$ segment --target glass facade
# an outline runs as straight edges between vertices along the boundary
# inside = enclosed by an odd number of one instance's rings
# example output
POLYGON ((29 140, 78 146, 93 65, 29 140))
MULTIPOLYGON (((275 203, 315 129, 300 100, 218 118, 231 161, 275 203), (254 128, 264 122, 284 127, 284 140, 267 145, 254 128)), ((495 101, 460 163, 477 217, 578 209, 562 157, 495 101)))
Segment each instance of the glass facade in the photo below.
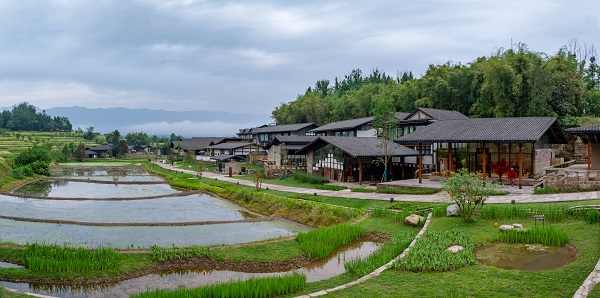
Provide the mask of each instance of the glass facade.
MULTIPOLYGON (((454 170, 466 167, 471 172, 483 172, 483 159, 484 151, 487 156, 486 161, 486 174, 490 177, 497 177, 496 174, 491 173, 489 162, 497 162, 503 160, 511 164, 513 169, 518 170, 519 144, 515 143, 486 143, 484 148, 483 143, 452 143, 452 157, 454 161, 454 170)), ((533 177, 534 151, 534 144, 530 143, 521 143, 522 149, 523 178, 533 177)), ((448 143, 438 143, 437 151, 438 171, 447 170, 441 168, 449 164, 447 160, 449 156, 448 143)))

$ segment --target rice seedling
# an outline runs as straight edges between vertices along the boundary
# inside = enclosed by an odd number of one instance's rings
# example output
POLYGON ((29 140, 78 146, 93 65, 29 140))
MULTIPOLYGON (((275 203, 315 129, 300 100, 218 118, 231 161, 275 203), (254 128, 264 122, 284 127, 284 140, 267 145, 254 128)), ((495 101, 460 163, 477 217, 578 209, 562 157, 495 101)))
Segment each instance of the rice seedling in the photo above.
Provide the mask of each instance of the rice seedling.
POLYGON ((306 254, 308 258, 312 260, 317 259, 321 259, 329 255, 337 248, 353 241, 360 237, 364 234, 364 229, 360 226, 344 224, 334 226, 321 228, 306 231, 308 232, 299 233, 296 238, 299 243, 301 248, 306 254))
POLYGON ((330 185, 318 184, 319 185, 315 185, 316 190, 317 189, 324 190, 328 190, 337 191, 347 189, 347 187, 334 185, 330 185))
POLYGON ((473 252, 474 246, 474 242, 471 236, 460 230, 450 230, 452 231, 437 232, 439 231, 428 232, 421 238, 417 242, 405 257, 394 263, 393 268, 403 270, 416 272, 439 271, 448 271, 476 263, 473 252), (460 245, 464 248, 454 253, 446 249, 453 245, 460 245))
POLYGON ((392 209, 378 208, 374 208, 370 213, 371 216, 379 218, 388 218, 394 221, 395 222, 399 222, 399 223, 403 222, 405 218, 414 212, 408 211, 396 211, 392 209))
POLYGON ((247 280, 242 280, 232 281, 204 286, 195 288, 159 289, 132 295, 129 297, 136 298, 156 297, 154 298, 169 297, 235 297, 258 298, 273 297, 292 293, 304 288, 306 281, 306 276, 302 274, 294 274, 286 275, 262 278, 251 278, 247 280))
POLYGON ((378 193, 397 194, 413 194, 418 195, 433 194, 438 192, 438 190, 433 188, 378 188, 374 191, 378 193))
POLYGON ((545 227, 537 227, 530 229, 519 230, 515 229, 508 231, 501 231, 498 238, 499 241, 507 243, 523 243, 530 244, 537 243, 547 245, 562 246, 568 242, 568 237, 565 231, 560 229, 556 229, 550 226, 545 227))
POLYGON ((155 245, 151 246, 152 253, 151 254, 154 259, 161 262, 173 260, 179 260, 186 259, 194 257, 205 257, 210 256, 210 252, 209 248, 205 247, 198 246, 182 247, 175 247, 174 245, 170 248, 161 248, 155 245))
POLYGON ((364 259, 359 258, 346 262, 344 266, 346 271, 351 274, 361 277, 370 273, 394 259, 399 255, 409 246, 413 239, 412 235, 408 233, 405 233, 397 236, 364 259))
POLYGON ((585 213, 585 215, 587 222, 591 224, 600 222, 600 211, 599 211, 595 209, 587 209, 585 213))
POLYGON ((535 215, 544 215, 546 220, 552 222, 562 222, 566 221, 568 217, 574 215, 574 212, 563 206, 549 206, 542 208, 525 208, 512 205, 508 206, 494 205, 487 205, 479 211, 482 219, 517 219, 526 220, 530 219, 535 215))
POLYGON ((121 258, 119 254, 112 248, 101 247, 93 249, 87 249, 79 247, 75 248, 65 246, 41 244, 33 243, 35 244, 28 244, 26 249, 22 252, 22 261, 28 269, 35 271, 58 272, 80 272, 106 270, 116 268, 119 264, 121 258))

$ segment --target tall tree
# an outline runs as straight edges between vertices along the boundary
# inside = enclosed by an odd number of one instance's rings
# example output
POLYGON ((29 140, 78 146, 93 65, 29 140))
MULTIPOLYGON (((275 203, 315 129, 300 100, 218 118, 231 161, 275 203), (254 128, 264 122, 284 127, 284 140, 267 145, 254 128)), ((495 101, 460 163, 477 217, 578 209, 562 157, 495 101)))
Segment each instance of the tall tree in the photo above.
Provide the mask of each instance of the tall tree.
POLYGON ((373 125, 376 131, 376 135, 380 142, 381 156, 377 159, 377 163, 384 165, 383 181, 388 182, 388 167, 392 156, 391 147, 393 144, 393 133, 398 120, 395 116, 395 110, 393 104, 390 100, 382 100, 377 103, 373 113, 374 114, 373 125))

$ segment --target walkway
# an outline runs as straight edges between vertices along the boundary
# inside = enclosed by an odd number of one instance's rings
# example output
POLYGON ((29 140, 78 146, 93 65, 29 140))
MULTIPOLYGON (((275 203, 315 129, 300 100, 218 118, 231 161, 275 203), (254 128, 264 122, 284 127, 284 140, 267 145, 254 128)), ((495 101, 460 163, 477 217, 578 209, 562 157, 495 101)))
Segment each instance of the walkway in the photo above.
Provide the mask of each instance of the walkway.
MULTIPOLYGON (((311 195, 317 194, 323 196, 360 199, 377 200, 389 201, 393 197, 396 201, 419 202, 450 202, 450 200, 444 192, 440 192, 430 195, 383 194, 381 193, 368 193, 352 192, 348 189, 339 191, 332 191, 304 188, 285 186, 263 183, 261 187, 273 190, 297 193, 311 195)), ((488 203, 511 203, 512 199, 517 203, 546 202, 577 201, 583 200, 598 199, 600 196, 599 191, 574 193, 549 194, 535 195, 531 187, 526 187, 522 190, 517 189, 510 189, 511 193, 507 195, 489 197, 486 201, 488 203)), ((222 174, 211 172, 204 172, 203 177, 254 187, 254 182, 245 180, 232 178, 222 174)), ((167 169, 186 173, 196 175, 197 172, 174 167, 168 164, 156 163, 155 164, 167 169)), ((413 183, 411 180, 406 183, 413 183)))

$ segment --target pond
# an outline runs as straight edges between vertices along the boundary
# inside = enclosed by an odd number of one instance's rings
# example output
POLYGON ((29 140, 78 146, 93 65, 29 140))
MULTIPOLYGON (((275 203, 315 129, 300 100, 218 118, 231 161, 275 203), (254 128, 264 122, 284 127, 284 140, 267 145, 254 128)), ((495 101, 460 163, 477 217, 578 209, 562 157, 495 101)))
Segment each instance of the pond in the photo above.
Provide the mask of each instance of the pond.
POLYGON ((24 195, 43 197, 74 198, 131 198, 153 196, 157 196, 171 194, 178 192, 165 182, 164 184, 106 184, 57 180, 46 179, 48 180, 39 180, 25 185, 13 191, 13 193, 24 195))
POLYGON ((566 246, 550 246, 538 244, 522 244, 494 243, 476 250, 476 259, 478 263, 505 269, 510 270, 519 270, 534 271, 549 270, 561 267, 570 263, 577 259, 577 254, 574 248, 566 246))
POLYGON ((294 272, 301 272, 305 274, 308 282, 318 281, 334 277, 345 272, 344 267, 345 262, 360 257, 365 257, 378 248, 379 244, 372 242, 356 242, 342 248, 328 258, 310 264, 300 269, 288 272, 254 273, 249 273, 220 270, 188 271, 157 274, 152 274, 124 281, 113 285, 91 288, 76 288, 67 286, 59 287, 32 285, 25 283, 0 282, 1 286, 34 293, 64 297, 126 297, 132 294, 160 288, 165 289, 174 289, 181 286, 194 287, 222 282, 226 282, 230 280, 247 279, 251 277, 261 277, 279 275, 294 272))
POLYGON ((107 246, 116 248, 141 247, 145 248, 155 245, 163 247, 176 246, 234 244, 263 240, 273 238, 292 236, 307 229, 289 221, 280 219, 269 221, 224 223, 218 224, 179 226, 91 226, 17 221, 6 219, 0 219, 0 229, 2 240, 20 244, 26 244, 31 242, 66 244, 70 246, 94 247, 107 246))
POLYGON ((141 200, 105 201, 82 200, 84 201, 63 200, 30 199, 0 195, 0 216, 9 216, 40 219, 101 223, 126 223, 183 222, 229 221, 249 219, 258 217, 240 206, 229 201, 204 194, 141 200))

